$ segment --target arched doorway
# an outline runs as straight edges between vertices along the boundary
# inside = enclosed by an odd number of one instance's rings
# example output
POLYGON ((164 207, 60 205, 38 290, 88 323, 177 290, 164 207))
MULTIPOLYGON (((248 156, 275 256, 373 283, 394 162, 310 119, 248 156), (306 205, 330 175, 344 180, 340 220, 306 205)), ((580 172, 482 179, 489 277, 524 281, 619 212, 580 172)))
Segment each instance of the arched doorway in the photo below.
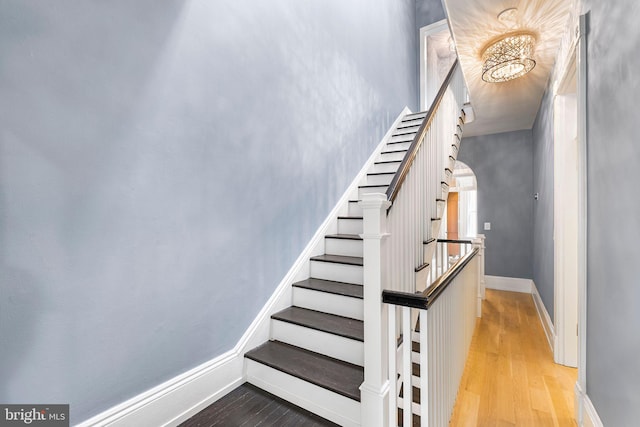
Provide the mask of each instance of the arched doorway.
POLYGON ((447 216, 446 237, 452 239, 465 239, 477 236, 477 182, 476 177, 472 169, 467 165, 460 161, 456 161, 453 173, 453 183, 450 190, 447 202, 447 216))

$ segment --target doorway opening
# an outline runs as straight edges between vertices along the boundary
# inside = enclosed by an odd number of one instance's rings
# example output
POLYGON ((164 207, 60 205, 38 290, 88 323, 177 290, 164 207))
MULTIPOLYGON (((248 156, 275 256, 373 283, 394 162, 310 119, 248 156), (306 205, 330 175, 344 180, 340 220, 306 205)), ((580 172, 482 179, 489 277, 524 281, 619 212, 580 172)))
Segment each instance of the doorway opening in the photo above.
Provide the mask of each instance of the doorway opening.
MULTIPOLYGON (((460 239, 465 240, 471 238, 477 237, 477 183, 475 175, 471 168, 463 162, 456 161, 454 168, 452 180, 446 206, 445 224, 442 228, 445 232, 444 238, 457 240, 460 239)), ((455 261, 460 254, 460 245, 456 244, 448 244, 448 250, 449 256, 455 261)))
POLYGON ((442 20, 420 29, 420 108, 422 112, 428 110, 440 87, 457 56, 447 20, 442 20))

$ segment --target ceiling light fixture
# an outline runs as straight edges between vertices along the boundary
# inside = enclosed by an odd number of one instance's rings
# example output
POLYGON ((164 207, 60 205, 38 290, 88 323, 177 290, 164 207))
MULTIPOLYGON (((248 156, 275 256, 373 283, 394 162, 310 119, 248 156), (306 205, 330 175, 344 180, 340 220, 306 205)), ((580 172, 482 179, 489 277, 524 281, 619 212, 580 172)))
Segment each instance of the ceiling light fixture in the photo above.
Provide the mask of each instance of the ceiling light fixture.
POLYGON ((483 68, 482 69, 482 79, 486 82, 493 83, 504 82, 518 78, 530 72, 535 66, 536 62, 532 57, 536 39, 534 34, 526 31, 520 31, 507 34, 495 41, 489 44, 482 53, 483 68))

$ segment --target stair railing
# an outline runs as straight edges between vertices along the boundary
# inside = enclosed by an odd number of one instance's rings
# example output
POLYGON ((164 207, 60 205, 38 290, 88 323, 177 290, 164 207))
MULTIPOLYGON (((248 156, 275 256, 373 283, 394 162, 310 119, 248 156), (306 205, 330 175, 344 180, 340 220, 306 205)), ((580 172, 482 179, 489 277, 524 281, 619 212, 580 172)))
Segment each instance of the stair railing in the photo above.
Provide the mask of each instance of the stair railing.
POLYGON ((479 281, 481 245, 470 240, 457 243, 442 242, 446 245, 472 247, 461 257, 452 256, 452 266, 423 292, 412 293, 384 290, 382 297, 388 310, 389 368, 389 426, 415 426, 414 417, 420 417, 420 427, 448 427, 465 364, 475 325, 476 303, 479 293, 479 281), (401 331, 402 343, 399 354, 396 350, 397 336, 394 331, 398 325, 401 331), (402 397, 396 397, 402 388, 402 397), (419 389, 419 394, 414 393, 415 388, 419 389))
POLYGON ((416 273, 423 266, 432 260, 425 258, 424 241, 430 238, 437 238, 431 226, 431 219, 438 219, 436 199, 443 199, 446 195, 442 183, 449 181, 445 174, 445 168, 449 166, 450 149, 454 141, 465 98, 466 89, 461 70, 456 60, 449 72, 435 99, 389 187, 386 195, 391 204, 388 211, 387 226, 389 237, 385 243, 384 262, 387 266, 384 279, 386 289, 413 292, 426 289, 426 276, 416 273))
POLYGON ((394 416, 388 409, 395 405, 396 393, 394 386, 395 368, 391 374, 388 366, 389 354, 389 337, 398 337, 394 315, 389 316, 386 304, 382 304, 381 295, 384 290, 404 292, 409 294, 425 290, 428 282, 428 270, 424 266, 431 261, 431 254, 425 254, 424 242, 437 236, 437 229, 430 225, 439 214, 436 200, 446 198, 446 189, 442 183, 448 182, 445 172, 445 165, 452 171, 451 156, 451 146, 459 143, 458 126, 464 123, 464 113, 462 109, 467 93, 461 70, 456 59, 444 81, 388 189, 386 194, 364 194, 360 203, 363 212, 364 304, 364 381, 361 387, 361 424, 372 427, 387 426, 394 416))

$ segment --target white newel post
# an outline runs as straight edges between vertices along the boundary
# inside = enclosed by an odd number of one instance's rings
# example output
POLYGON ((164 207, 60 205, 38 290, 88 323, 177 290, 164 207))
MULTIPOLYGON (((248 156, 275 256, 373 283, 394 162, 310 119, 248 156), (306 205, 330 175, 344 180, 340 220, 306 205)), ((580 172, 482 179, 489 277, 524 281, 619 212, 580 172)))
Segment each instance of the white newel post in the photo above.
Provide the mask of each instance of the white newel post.
POLYGON ((383 273, 382 250, 386 234, 387 209, 391 204, 384 193, 364 194, 359 204, 363 211, 363 237, 364 291, 364 381, 360 388, 361 392, 361 425, 369 427, 388 427, 388 401, 389 397, 387 338, 387 310, 382 303, 383 273))
POLYGON ((476 238, 473 239, 473 246, 478 248, 479 250, 477 257, 478 267, 478 276, 477 299, 477 317, 481 317, 482 311, 482 302, 485 298, 485 279, 484 270, 485 264, 484 260, 485 242, 485 234, 478 234, 476 238))

